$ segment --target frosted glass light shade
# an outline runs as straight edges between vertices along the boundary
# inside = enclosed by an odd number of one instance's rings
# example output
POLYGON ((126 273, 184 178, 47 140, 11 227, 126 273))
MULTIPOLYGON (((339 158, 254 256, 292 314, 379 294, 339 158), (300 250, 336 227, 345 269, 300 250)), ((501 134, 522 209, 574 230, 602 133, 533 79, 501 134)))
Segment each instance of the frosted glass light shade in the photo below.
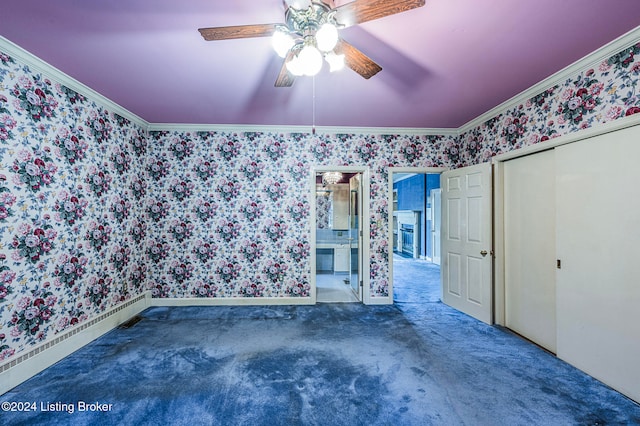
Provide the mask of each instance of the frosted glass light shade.
POLYGON ((309 0, 285 0, 285 5, 288 7, 293 7, 293 8, 298 10, 302 10, 306 9, 311 6, 311 1, 309 0))
POLYGON ((328 52, 334 49, 338 41, 339 37, 337 28, 333 25, 329 23, 324 23, 320 28, 315 34, 316 42, 318 49, 323 52, 328 52))
POLYGON ((284 59, 290 49, 295 43, 293 39, 290 35, 283 31, 278 30, 273 34, 272 39, 272 45, 277 54, 284 59))
POLYGON ((298 56, 294 56, 293 58, 286 63, 287 70, 293 75, 296 76, 300 76, 304 75, 302 64, 298 56))
POLYGON ((311 45, 306 45, 301 51, 298 56, 298 60, 301 62, 304 75, 310 76, 314 76, 321 70, 322 66, 322 55, 318 49, 311 45))
POLYGON ((330 72, 338 71, 343 69, 345 64, 345 55, 343 54, 338 55, 333 52, 329 52, 325 57, 326 60, 330 67, 330 72))

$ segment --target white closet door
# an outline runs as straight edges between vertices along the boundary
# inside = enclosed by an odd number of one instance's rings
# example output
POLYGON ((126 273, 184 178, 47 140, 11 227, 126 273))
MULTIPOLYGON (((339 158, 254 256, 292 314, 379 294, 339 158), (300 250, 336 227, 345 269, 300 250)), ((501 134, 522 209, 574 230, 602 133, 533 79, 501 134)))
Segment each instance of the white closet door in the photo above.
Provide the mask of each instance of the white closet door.
POLYGON ((556 353, 556 325, 555 240, 556 236, 555 223, 556 218, 555 205, 555 157, 553 149, 504 162, 504 181, 505 289, 505 325, 521 335, 551 351, 556 353))
POLYGON ((557 356, 572 364, 634 399, 640 402, 640 176, 640 125, 556 148, 557 196, 557 256, 562 262, 562 269, 557 271, 557 356))

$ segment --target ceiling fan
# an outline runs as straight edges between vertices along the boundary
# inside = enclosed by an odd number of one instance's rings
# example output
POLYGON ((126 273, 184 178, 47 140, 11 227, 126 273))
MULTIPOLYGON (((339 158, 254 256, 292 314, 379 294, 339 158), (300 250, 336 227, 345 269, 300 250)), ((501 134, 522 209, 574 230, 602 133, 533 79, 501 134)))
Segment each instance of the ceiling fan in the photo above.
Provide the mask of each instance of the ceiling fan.
POLYGON ((273 36, 274 50, 285 59, 275 83, 275 87, 291 87, 297 76, 306 75, 314 75, 322 69, 323 59, 329 63, 332 72, 346 65, 367 80, 383 69, 366 55, 340 37, 338 30, 361 23, 377 19, 424 6, 426 0, 358 0, 333 8, 328 0, 296 0, 288 4, 285 0, 285 23, 263 24, 202 28, 198 30, 206 41, 273 36))

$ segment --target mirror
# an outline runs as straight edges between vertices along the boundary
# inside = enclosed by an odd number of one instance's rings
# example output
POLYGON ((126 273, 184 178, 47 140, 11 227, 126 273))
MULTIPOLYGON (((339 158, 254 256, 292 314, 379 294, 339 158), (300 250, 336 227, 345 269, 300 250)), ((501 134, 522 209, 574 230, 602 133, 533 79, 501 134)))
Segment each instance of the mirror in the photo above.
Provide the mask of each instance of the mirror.
POLYGON ((316 191, 317 225, 318 229, 348 230, 350 218, 349 212, 350 204, 350 191, 349 184, 334 184, 336 185, 317 186, 316 191))

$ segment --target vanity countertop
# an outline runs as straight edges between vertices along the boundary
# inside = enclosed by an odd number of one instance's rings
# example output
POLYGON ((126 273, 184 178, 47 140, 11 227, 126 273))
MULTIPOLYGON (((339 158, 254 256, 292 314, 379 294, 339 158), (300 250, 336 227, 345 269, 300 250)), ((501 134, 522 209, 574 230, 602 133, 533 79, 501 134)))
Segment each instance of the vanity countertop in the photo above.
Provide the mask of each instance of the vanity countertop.
POLYGON ((344 238, 334 239, 316 240, 316 247, 321 249, 326 248, 346 248, 351 242, 351 247, 356 248, 357 246, 357 241, 350 241, 344 238))

